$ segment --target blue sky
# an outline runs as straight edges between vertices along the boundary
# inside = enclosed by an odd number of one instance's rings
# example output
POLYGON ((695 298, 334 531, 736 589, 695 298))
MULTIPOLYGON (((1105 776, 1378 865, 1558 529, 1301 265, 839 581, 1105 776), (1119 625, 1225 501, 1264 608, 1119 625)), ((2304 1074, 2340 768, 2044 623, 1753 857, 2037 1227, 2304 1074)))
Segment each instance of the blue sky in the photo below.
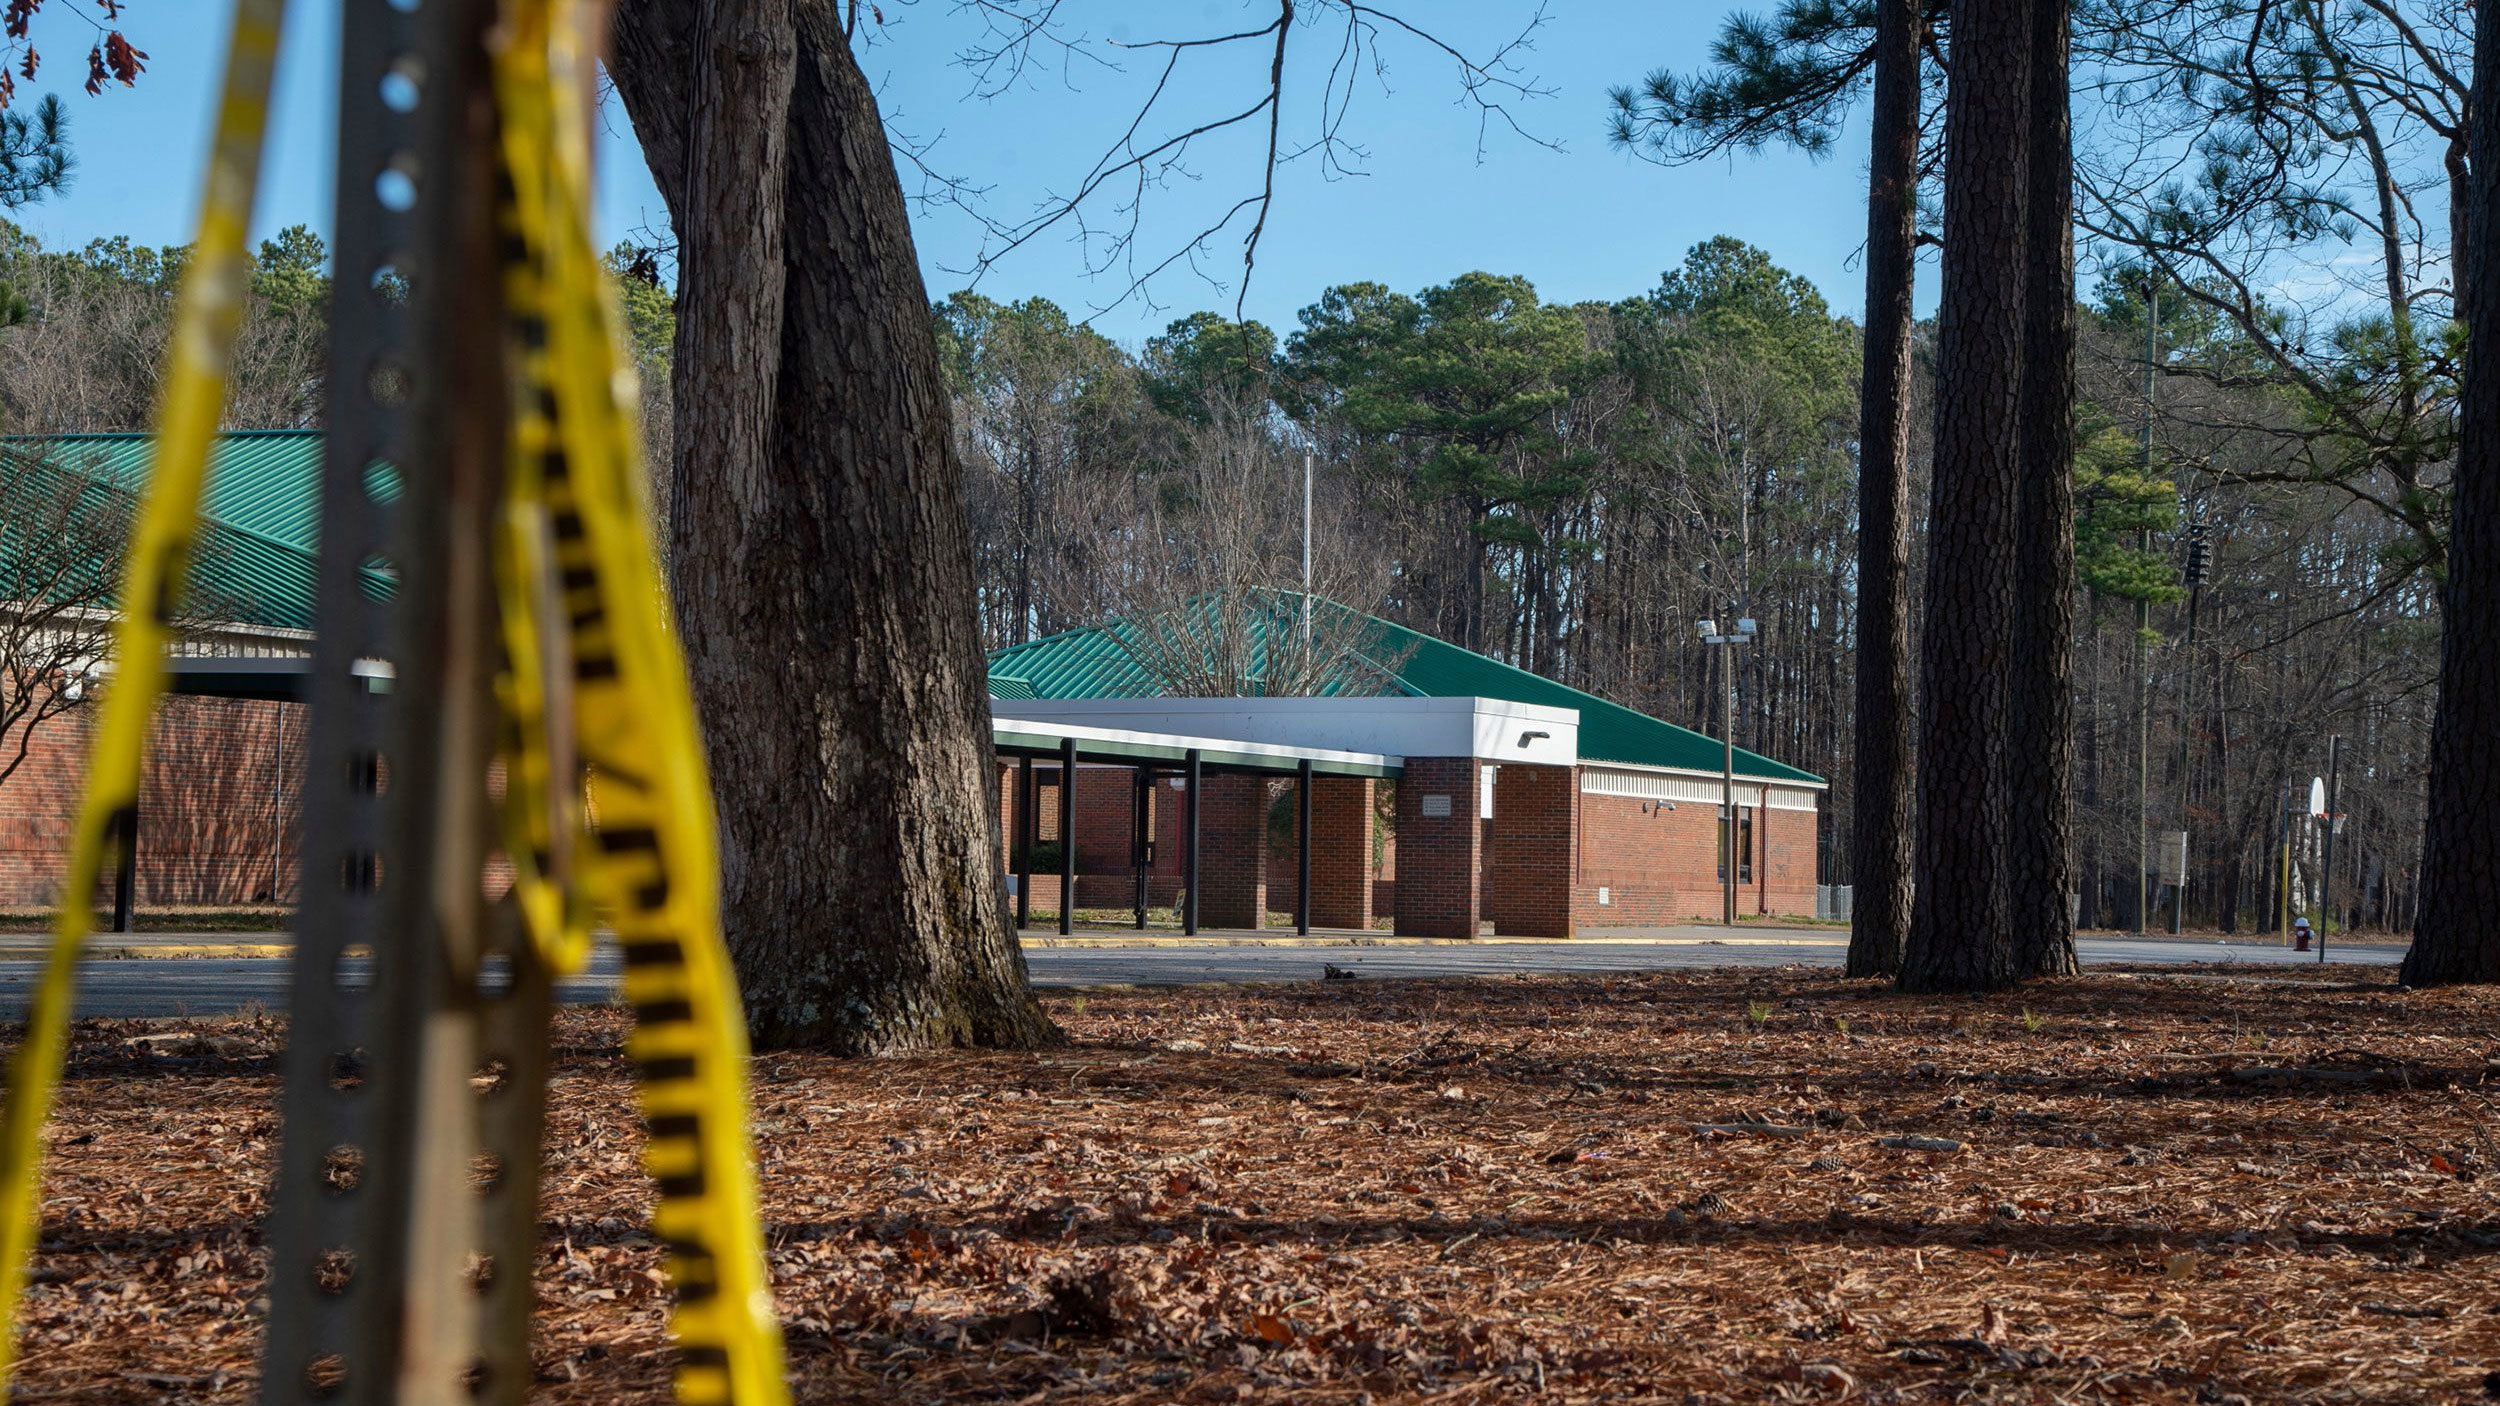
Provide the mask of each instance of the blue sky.
MULTIPOLYGON (((1515 105, 1520 124, 1558 151, 1495 127, 1482 142, 1447 61, 1415 41, 1383 37, 1384 75, 1363 73, 1343 130, 1364 152, 1358 175, 1330 177, 1315 156, 1284 168, 1246 305, 1249 314, 1283 326, 1326 285, 1367 278, 1410 291, 1476 268, 1527 275, 1547 299, 1615 298, 1647 289, 1695 243, 1720 232, 1752 241, 1817 284, 1840 312, 1858 309, 1862 163, 1856 131, 1820 164, 1783 152, 1662 171, 1607 148, 1604 90, 1659 65, 1693 68, 1731 5, 1716 0, 1558 0, 1516 67, 1552 94, 1515 105)), ((931 166, 987 191, 978 202, 993 220, 1011 221, 1072 184, 1135 109, 1160 60, 1114 43, 1225 32, 1262 23, 1273 8, 1244 0, 1078 0, 1073 45, 985 100, 958 57, 981 37, 950 0, 883 0, 888 24, 862 57, 893 128, 929 146, 931 166)), ((71 193, 16 217, 56 246, 119 233, 150 244, 187 240, 202 171, 209 108, 231 0, 138 0, 121 21, 134 42, 154 56, 137 89, 65 94, 82 169, 71 193)), ((1047 296, 1130 344, 1197 306, 1231 309, 1240 272, 1238 238, 1219 235, 1206 263, 1221 289, 1177 270, 1114 308, 1128 280, 1116 272, 1089 277, 1082 249, 1048 235, 1008 255, 978 285, 993 297, 1047 296)), ((330 224, 329 113, 335 98, 336 3, 297 0, 285 40, 275 134, 258 228, 330 224)), ((1215 138, 1194 148, 1187 173, 1148 193, 1138 249, 1159 259, 1251 188, 1258 167, 1252 142, 1215 138)), ((1264 73, 1264 56, 1244 46, 1182 68, 1149 126, 1168 133, 1245 104, 1264 73)), ((665 222, 620 110, 608 114, 599 216, 609 239, 665 222)), ((1410 0, 1403 12, 1474 53, 1511 37, 1535 7, 1526 0, 1410 0)), ((965 285, 982 233, 972 216, 937 208, 914 217, 925 273, 934 296, 965 285)), ((1285 142, 1312 137, 1332 42, 1318 33, 1303 36, 1289 57, 1285 142)), ((69 16, 45 13, 34 38, 67 49, 69 16)), ((83 67, 55 52, 44 73, 69 82, 83 67)))

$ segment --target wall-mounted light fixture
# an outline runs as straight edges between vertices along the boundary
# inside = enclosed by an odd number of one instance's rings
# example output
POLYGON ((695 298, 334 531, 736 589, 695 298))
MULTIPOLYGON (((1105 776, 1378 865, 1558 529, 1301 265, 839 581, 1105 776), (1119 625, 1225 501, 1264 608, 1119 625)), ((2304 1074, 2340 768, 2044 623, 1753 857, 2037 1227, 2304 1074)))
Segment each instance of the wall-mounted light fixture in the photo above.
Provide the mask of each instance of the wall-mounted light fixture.
POLYGON ((1549 739, 1551 735, 1548 731, 1522 731, 1518 745, 1525 747, 1535 740, 1549 739))

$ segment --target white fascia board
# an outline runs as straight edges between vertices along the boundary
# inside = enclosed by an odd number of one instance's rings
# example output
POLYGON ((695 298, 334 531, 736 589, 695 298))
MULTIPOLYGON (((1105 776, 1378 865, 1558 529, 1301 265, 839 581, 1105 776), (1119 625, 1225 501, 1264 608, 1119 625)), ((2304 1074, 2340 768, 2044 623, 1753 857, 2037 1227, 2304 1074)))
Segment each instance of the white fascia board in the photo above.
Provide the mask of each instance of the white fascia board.
MULTIPOLYGON (((1074 739, 1081 751, 1106 752, 1175 761, 1188 751, 1197 749, 1208 764, 1271 766, 1283 771, 1293 771, 1303 759, 1332 774, 1392 775, 1403 769, 1403 758, 1397 755, 1263 743, 1244 740, 1085 725, 1026 718, 993 717, 993 742, 1016 745, 1074 739)), ((1098 764, 1089 759, 1082 759, 1080 765, 1098 764)))
POLYGON ((1578 710, 1476 698, 1361 697, 1357 698, 1160 698, 1133 699, 989 700, 997 721, 1047 722, 1400 757, 1469 757, 1498 762, 1574 765, 1577 761, 1578 710))
POLYGON ((1473 756, 1493 762, 1570 766, 1578 763, 1577 741, 1579 710, 1482 698, 1456 700, 1473 704, 1473 756))
MULTIPOLYGON (((1718 784, 1723 778, 1722 770, 1669 767, 1608 760, 1590 759, 1581 764, 1588 770, 1610 770, 1645 774, 1704 779, 1718 784)), ((1741 764, 1734 777, 1739 785, 1782 787, 1822 792, 1830 790, 1830 782, 1766 776, 1741 770, 1741 764)))

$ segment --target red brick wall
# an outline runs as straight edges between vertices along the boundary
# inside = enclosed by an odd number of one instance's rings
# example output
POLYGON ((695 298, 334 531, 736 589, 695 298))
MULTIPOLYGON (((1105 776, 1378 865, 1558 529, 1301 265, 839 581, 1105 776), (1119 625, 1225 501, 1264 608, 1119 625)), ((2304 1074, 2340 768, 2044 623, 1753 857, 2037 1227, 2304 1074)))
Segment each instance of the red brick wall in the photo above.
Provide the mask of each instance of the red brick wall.
MULTIPOLYGON (((307 711, 297 704, 175 696, 160 705, 142 781, 135 899, 140 905, 293 902, 295 854, 300 835, 300 790, 307 711)), ((99 713, 90 707, 37 727, 27 761, 0 789, 0 904, 31 905, 55 902, 61 879, 61 865, 83 787, 86 738, 99 713)))
MULTIPOLYGON (((1057 839, 1059 826, 1058 763, 1036 762, 1033 768, 1037 795, 1035 840, 1042 841, 1057 839)), ((1016 825, 1019 817, 1016 807, 1020 767, 1015 761, 1003 761, 998 764, 1002 831, 1006 865, 1012 871, 1015 860, 1014 848, 1020 838, 1016 825)), ((1080 783, 1080 802, 1084 788, 1080 783)))
MULTIPOLYGON (((1479 849, 1481 860, 1478 881, 1478 904, 1480 916, 1488 921, 1492 920, 1495 908, 1494 887, 1494 871, 1490 859, 1493 852, 1495 822, 1490 818, 1479 818, 1478 823, 1480 832, 1479 849)), ((1481 817, 1481 799, 1478 800, 1478 812, 1481 817)))
POLYGON ((1274 783, 1264 776, 1204 776, 1205 794, 1201 804, 1198 915, 1201 928, 1256 928, 1264 925, 1269 903, 1267 815, 1274 783))
MULTIPOLYGON (((1134 869, 1131 862, 1135 772, 1129 768, 1079 765, 1076 785, 1077 897, 1080 908, 1129 910, 1135 899, 1134 869)), ((1012 874, 1015 862, 1015 762, 998 762, 1002 865, 1012 874)), ((1042 840, 1056 839, 1058 832, 1057 762, 1036 763, 1042 781, 1037 816, 1042 840)), ((1060 880, 1056 869, 1034 874, 1030 905, 1035 911, 1057 912, 1060 880)), ((1150 880, 1149 902, 1158 906, 1172 904, 1179 887, 1175 860, 1172 875, 1150 880)), ((1150 818, 1168 826, 1167 812, 1177 809, 1178 795, 1158 786, 1158 797, 1149 801, 1150 818)), ((1158 868, 1167 861, 1158 853, 1158 868)))
MULTIPOLYGON (((1261 926, 1267 909, 1286 910, 1293 900, 1294 854, 1292 837, 1272 838, 1266 825, 1269 808, 1280 800, 1290 807, 1290 778, 1209 775, 1201 805, 1202 869, 1201 925, 1208 928, 1261 926)), ((1135 773, 1128 768, 1079 766, 1077 783, 1076 827, 1079 907, 1125 909, 1135 902, 1135 880, 1131 857, 1135 773)), ((1169 775, 1158 773, 1148 804, 1153 844, 1148 903, 1166 907, 1178 901, 1182 886, 1186 790, 1171 787, 1169 775)), ((1057 763, 1037 763, 1040 779, 1037 818, 1041 840, 1054 840, 1058 833, 1057 763)), ((1000 822, 1012 871, 1015 815, 1015 763, 999 763, 1000 822)), ((1031 909, 1056 912, 1060 878, 1055 870, 1032 875, 1031 909)), ((1359 861, 1369 876, 1369 849, 1365 839, 1359 861)))
MULTIPOLYGON (((1473 935, 1480 919, 1506 934, 1564 936, 1579 928, 1671 924, 1719 917, 1716 805, 1681 801, 1673 811, 1646 812, 1639 798, 1581 794, 1576 771, 1514 765, 1498 770, 1495 822, 1479 821, 1474 766, 1465 759, 1414 759, 1398 794, 1398 827, 1381 838, 1382 863, 1374 865, 1370 833, 1374 782, 1318 777, 1314 797, 1314 927, 1365 928, 1376 914, 1396 912, 1398 931, 1418 935, 1473 935), (1472 902, 1423 892, 1401 910, 1397 841, 1427 836, 1433 887, 1467 882, 1472 902), (1449 794, 1452 816, 1427 822, 1420 815, 1421 795, 1449 794), (1609 889, 1609 904, 1596 903, 1600 886, 1609 889)), ((1208 928, 1260 926, 1266 910, 1290 911, 1296 893, 1292 836, 1270 837, 1266 819, 1271 803, 1292 804, 1289 778, 1209 777, 1201 818, 1206 856, 1200 923, 1208 928)), ((1126 910, 1134 901, 1133 872, 1129 869, 1133 773, 1124 768, 1079 767, 1077 788, 1079 906, 1126 910)), ((1754 809, 1756 862, 1740 896, 1740 913, 1810 917, 1814 908, 1816 816, 1812 812, 1754 809)), ((1159 776, 1150 803, 1155 840, 1148 901, 1166 907, 1179 899, 1186 794, 1159 776)), ((1057 836, 1056 764, 1044 763, 1039 816, 1043 838, 1057 836)), ((1038 911, 1057 910, 1058 876, 1035 874, 1031 904, 1038 911)), ((1014 765, 1001 763, 1001 833, 1012 838, 1014 765)))
POLYGON ((1136 796, 1135 773, 1132 769, 1079 766, 1076 791, 1076 831, 1079 880, 1089 875, 1132 874, 1133 830, 1136 796))
POLYGON ((1572 767, 1506 764, 1496 768, 1493 832, 1484 861, 1491 892, 1487 913, 1500 935, 1561 938, 1573 935, 1573 879, 1578 811, 1578 770, 1572 767))
POLYGON ((1394 822, 1399 782, 1393 779, 1376 783, 1376 788, 1387 790, 1388 796, 1386 803, 1376 801, 1376 805, 1385 805, 1390 822, 1382 825, 1378 837, 1378 860, 1374 867, 1372 887, 1372 911, 1376 917, 1394 914, 1395 898, 1397 839, 1394 822))
POLYGON ((1403 935, 1472 938, 1478 934, 1482 833, 1476 760, 1469 758, 1408 758, 1398 789, 1398 871, 1395 895, 1397 932, 1403 935), (1446 797, 1450 807, 1446 815, 1428 817, 1422 812, 1426 797, 1446 797))
POLYGON ((1314 927, 1368 929, 1372 920, 1372 839, 1375 797, 1374 783, 1366 778, 1314 777, 1312 801, 1312 842, 1311 922, 1314 927))
MULTIPOLYGON (((1575 923, 1582 927, 1653 925, 1719 919, 1724 908, 1718 873, 1718 808, 1714 802, 1679 801, 1673 811, 1644 812, 1641 798, 1584 794, 1580 795, 1579 860, 1573 886, 1575 923), (1599 906, 1596 890, 1609 888, 1610 904, 1599 906)), ((1813 916, 1816 814, 1804 811, 1755 809, 1755 860, 1749 882, 1739 890, 1739 915, 1813 916)))

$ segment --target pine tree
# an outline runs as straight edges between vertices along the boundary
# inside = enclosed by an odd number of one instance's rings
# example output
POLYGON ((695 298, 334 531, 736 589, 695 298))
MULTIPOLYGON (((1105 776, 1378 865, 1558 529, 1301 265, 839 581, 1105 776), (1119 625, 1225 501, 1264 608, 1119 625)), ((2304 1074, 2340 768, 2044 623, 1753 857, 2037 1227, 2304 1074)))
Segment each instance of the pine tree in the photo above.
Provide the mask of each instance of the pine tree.
POLYGON ((2467 274, 2462 310, 2466 338, 2459 438, 2451 499, 2438 709, 2433 732, 2421 906, 2401 977, 2412 985, 2500 982, 2500 269, 2493 256, 2500 239, 2500 128, 2484 95, 2500 94, 2500 4, 2477 5, 2465 247, 2457 255, 2467 274))
POLYGON ((1870 175, 1866 326, 1861 402, 1858 507, 1858 609, 1854 721, 1855 779, 1851 847, 1852 927, 1846 970, 1853 976, 1896 975, 1909 932, 1913 895, 1913 702, 1910 685, 1909 527, 1911 366, 1919 139, 1919 0, 1878 0, 1870 175))
POLYGON ((1956 0, 1952 14, 1956 54, 1948 87, 1942 291, 1939 313, 1938 378, 1920 693, 1915 903, 1899 984, 1912 991, 1997 989, 2020 979, 2009 931, 2006 831, 2010 820, 2007 751, 2017 513, 2027 318, 2031 172, 2033 5, 2012 0, 1956 0))
POLYGON ((2070 11, 2068 0, 2033 0, 2027 305, 2022 388, 2013 666, 2007 746, 2009 775, 2021 780, 2009 790, 2008 903, 2018 976, 2069 975, 2077 969, 2070 895, 2074 886, 2072 799, 2074 762, 2072 652, 2075 569, 2074 498, 2076 321, 2074 295, 2072 136, 2068 79, 2070 11))
POLYGON ((1865 324, 1860 407, 1853 786, 1851 816, 1852 933, 1846 968, 1854 976, 1890 976, 1898 970, 1912 914, 1913 806, 1908 514, 1913 312, 1924 79, 1921 50, 1945 15, 1934 0, 1790 0, 1771 21, 1744 14, 1731 19, 1714 49, 1717 66, 1694 79, 1654 72, 1640 88, 1614 91, 1613 141, 1663 164, 1677 164, 1729 150, 1784 144, 1818 155, 1830 151, 1861 90, 1872 87, 1865 324))

